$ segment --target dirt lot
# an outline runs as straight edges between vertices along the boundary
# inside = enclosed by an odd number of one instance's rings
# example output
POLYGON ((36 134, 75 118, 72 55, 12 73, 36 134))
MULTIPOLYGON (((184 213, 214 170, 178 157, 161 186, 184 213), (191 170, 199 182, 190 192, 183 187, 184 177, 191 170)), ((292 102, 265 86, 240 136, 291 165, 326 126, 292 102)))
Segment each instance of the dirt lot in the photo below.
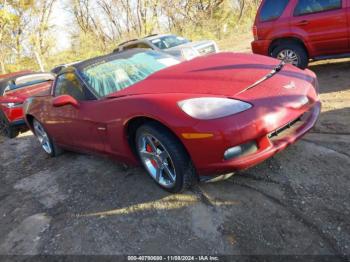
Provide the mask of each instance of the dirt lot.
POLYGON ((202 184, 184 194, 170 195, 159 189, 141 168, 125 169, 122 164, 98 157, 67 153, 55 159, 47 158, 32 134, 28 132, 13 140, 2 139, 0 143, 0 254, 196 254, 325 254, 350 255, 350 106, 350 59, 315 63, 310 66, 319 76, 323 108, 319 123, 314 130, 298 143, 257 167, 242 172, 226 181, 210 184, 202 184))

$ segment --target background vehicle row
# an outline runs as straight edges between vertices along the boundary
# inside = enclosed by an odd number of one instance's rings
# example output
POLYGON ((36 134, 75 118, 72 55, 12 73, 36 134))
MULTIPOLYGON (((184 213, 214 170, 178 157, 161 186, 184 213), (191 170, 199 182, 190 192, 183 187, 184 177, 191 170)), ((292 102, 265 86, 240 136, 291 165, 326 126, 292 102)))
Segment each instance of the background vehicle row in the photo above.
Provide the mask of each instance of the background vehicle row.
POLYGON ((45 94, 50 88, 54 78, 54 75, 47 73, 37 73, 24 71, 2 76, 0 76, 0 132, 4 135, 10 138, 16 137, 20 131, 28 130, 23 118, 23 103, 28 97, 45 94))
POLYGON ((350 57, 350 0, 263 0, 256 17, 253 29, 254 39, 252 43, 252 49, 254 53, 275 57, 293 64, 301 68, 306 68, 310 59, 315 60, 333 58, 350 57))

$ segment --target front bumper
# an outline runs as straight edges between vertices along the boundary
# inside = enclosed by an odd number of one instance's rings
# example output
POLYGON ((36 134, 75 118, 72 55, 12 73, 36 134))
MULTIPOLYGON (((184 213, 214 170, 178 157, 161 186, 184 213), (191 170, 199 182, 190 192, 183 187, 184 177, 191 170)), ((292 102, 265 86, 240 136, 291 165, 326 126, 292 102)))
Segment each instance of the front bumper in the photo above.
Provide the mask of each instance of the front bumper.
POLYGON ((10 126, 15 127, 17 127, 26 126, 26 122, 22 119, 18 120, 15 121, 10 123, 10 126))
MULTIPOLYGON (((187 146, 197 171, 200 176, 214 176, 218 174, 230 173, 235 171, 249 168, 258 164, 284 149, 288 146, 294 143, 309 131, 316 124, 321 108, 321 104, 318 100, 314 105, 305 112, 297 113, 289 118, 288 122, 273 126, 269 126, 266 122, 263 126, 258 119, 255 124, 250 123, 246 126, 242 125, 238 128, 237 126, 232 129, 236 131, 229 130, 226 132, 219 133, 209 140, 198 142, 196 148, 193 144, 188 147, 188 143, 197 143, 192 141, 187 141, 187 146), (255 141, 258 147, 255 152, 228 160, 224 159, 223 154, 229 147, 246 143, 250 141, 255 141)), ((280 124, 282 120, 276 122, 280 124)))

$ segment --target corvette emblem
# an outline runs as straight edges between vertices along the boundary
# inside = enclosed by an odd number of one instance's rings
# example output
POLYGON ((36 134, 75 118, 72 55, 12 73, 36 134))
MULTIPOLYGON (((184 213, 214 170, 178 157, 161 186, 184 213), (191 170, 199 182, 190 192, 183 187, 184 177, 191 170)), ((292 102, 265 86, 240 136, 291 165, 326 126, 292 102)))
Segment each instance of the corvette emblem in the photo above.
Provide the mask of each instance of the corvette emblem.
POLYGON ((292 81, 288 84, 283 86, 284 88, 288 89, 292 89, 296 88, 296 84, 292 81))

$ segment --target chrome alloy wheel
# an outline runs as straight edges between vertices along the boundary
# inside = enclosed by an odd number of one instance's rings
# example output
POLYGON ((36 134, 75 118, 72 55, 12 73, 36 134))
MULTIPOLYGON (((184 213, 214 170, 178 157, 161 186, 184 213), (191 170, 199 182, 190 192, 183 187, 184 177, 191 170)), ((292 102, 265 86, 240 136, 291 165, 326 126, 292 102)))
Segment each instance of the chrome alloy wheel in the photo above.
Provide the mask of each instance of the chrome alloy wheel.
POLYGON ((138 151, 142 162, 145 167, 154 180, 162 186, 169 188, 174 187, 176 180, 176 174, 174 165, 172 160, 169 154, 166 149, 161 143, 160 141, 153 136, 149 134, 142 134, 138 139, 138 151))
POLYGON ((37 137, 42 146, 46 153, 50 154, 52 153, 52 149, 50 141, 48 136, 41 124, 38 121, 34 120, 34 128, 35 134, 37 137))
POLYGON ((285 49, 278 53, 277 58, 277 59, 287 62, 285 63, 291 64, 295 66, 298 66, 299 64, 299 57, 296 52, 290 49, 285 49))

